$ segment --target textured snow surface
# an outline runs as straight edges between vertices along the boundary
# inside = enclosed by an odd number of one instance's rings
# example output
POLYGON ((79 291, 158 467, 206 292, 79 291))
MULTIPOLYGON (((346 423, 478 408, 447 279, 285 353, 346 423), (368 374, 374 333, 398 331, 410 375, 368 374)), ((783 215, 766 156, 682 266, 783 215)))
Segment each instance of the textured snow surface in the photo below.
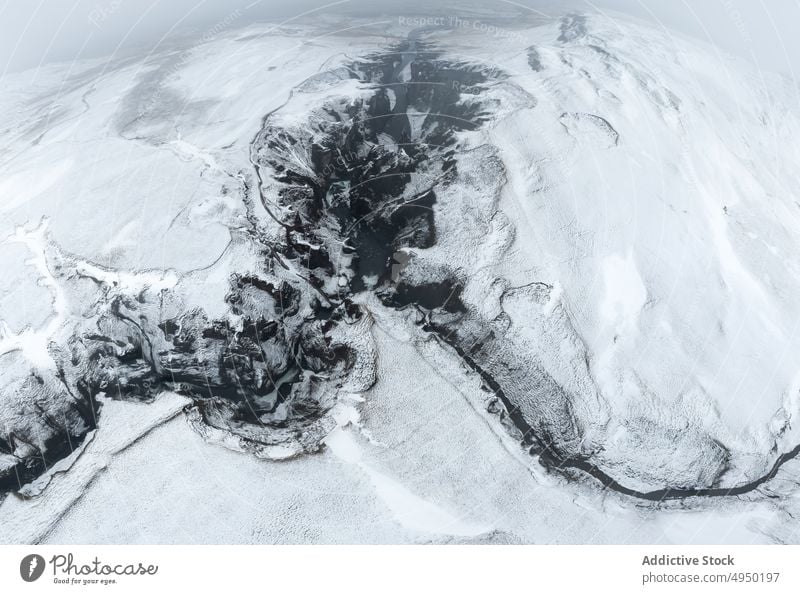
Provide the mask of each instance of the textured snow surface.
POLYGON ((4 78, 0 95, 0 480, 0 542, 366 542, 798 542, 800 411, 800 267, 800 117, 797 86, 696 42, 622 18, 577 15, 541 24, 517 19, 501 37, 471 27, 412 30, 400 20, 248 27, 136 58, 53 66, 4 78))

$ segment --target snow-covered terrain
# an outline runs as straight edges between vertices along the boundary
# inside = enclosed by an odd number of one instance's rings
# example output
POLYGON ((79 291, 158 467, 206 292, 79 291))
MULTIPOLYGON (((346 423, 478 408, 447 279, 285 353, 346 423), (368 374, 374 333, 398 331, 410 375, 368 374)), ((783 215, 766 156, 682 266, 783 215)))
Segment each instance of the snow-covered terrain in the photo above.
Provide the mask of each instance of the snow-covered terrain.
POLYGON ((476 12, 454 23, 393 16, 364 22, 332 18, 221 31, 137 57, 50 66, 0 79, 0 430, 0 542, 51 542, 447 542, 800 542, 800 447, 800 300, 800 164, 798 86, 689 39, 619 16, 575 15, 554 19, 491 21, 476 12))

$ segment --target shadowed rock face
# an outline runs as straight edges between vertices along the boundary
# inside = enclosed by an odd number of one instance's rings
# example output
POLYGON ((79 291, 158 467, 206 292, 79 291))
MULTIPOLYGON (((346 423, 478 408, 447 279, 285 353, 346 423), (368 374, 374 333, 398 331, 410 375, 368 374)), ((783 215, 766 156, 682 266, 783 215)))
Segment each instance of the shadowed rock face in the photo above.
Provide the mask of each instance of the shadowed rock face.
POLYGON ((478 101, 463 102, 463 87, 478 88, 487 80, 486 74, 474 68, 442 61, 432 49, 411 42, 385 54, 376 55, 350 65, 349 75, 368 85, 369 93, 357 99, 343 98, 329 102, 310 114, 304 125, 288 129, 268 119, 253 144, 253 159, 263 180, 275 180, 262 188, 262 198, 273 201, 272 193, 277 194, 276 206, 281 210, 280 220, 286 231, 286 243, 279 248, 283 256, 299 262, 312 273, 312 284, 321 289, 330 275, 346 275, 347 284, 337 287, 337 296, 383 285, 391 275, 393 253, 403 247, 429 247, 437 241, 432 208, 437 199, 435 185, 454 181, 456 175, 453 158, 456 131, 474 129, 486 119, 478 101), (333 235, 343 246, 334 254, 325 240, 333 235))
POLYGON ((95 428, 97 405, 89 395, 76 390, 68 391, 58 375, 47 371, 29 371, 26 364, 18 354, 12 353, 3 357, 3 365, 0 371, 1 389, 0 400, 3 404, 4 425, 0 431, 0 492, 15 490, 39 476, 57 461, 69 455, 82 441, 87 432, 95 428))
POLYGON ((214 320, 197 307, 170 317, 183 288, 178 285, 170 296, 147 289, 133 297, 113 293, 95 307, 95 316, 81 323, 80 328, 63 348, 52 347, 58 369, 25 377, 8 386, 19 394, 18 403, 32 402, 42 410, 35 416, 21 406, 20 415, 11 418, 2 446, 13 463, 3 468, 3 486, 7 489, 18 489, 76 448, 87 433, 103 422, 98 394, 113 398, 150 400, 163 390, 172 390, 191 397, 193 413, 211 426, 232 433, 241 448, 268 456, 270 446, 284 446, 286 455, 316 450, 329 425, 324 415, 336 401, 336 392, 345 385, 356 392, 367 388, 373 380, 369 321, 360 309, 345 301, 334 307, 323 307, 311 293, 265 272, 257 276, 233 276, 228 297, 229 317, 214 320))

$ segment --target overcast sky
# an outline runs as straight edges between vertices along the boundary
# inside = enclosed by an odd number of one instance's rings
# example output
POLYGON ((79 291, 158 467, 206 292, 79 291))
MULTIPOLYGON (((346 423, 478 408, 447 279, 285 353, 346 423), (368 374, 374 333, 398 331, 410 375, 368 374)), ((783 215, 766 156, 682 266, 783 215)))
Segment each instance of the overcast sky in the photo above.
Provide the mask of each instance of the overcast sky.
MULTIPOLYGON (((384 11, 398 14, 446 7, 455 12, 460 3, 431 0, 344 0, 340 2, 325 0, 66 0, 0 0, 0 74, 31 68, 52 61, 70 61, 80 57, 96 57, 112 55, 142 47, 149 49, 178 32, 203 31, 226 19, 235 27, 258 21, 283 20, 314 9, 351 13, 384 11), (412 8, 410 3, 415 1, 426 9, 412 8)), ((713 42, 726 50, 757 62, 761 68, 781 71, 792 76, 800 73, 800 36, 797 32, 800 21, 800 0, 603 0, 558 2, 542 0, 515 0, 514 5, 523 5, 552 13, 553 5, 625 12, 704 40, 713 42)), ((504 7, 513 3, 502 0, 485 0, 482 5, 504 7)))

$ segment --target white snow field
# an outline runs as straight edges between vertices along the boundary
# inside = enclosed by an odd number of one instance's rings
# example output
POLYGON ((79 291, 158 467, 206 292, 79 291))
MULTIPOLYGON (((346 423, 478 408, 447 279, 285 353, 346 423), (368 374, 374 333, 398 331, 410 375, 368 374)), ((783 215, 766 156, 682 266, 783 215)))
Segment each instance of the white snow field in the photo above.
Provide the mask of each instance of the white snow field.
MULTIPOLYGON (((251 26, 173 43, 141 56, 53 65, 0 78, 0 477, 0 543, 800 543, 800 421, 800 91, 796 84, 701 43, 624 17, 587 14, 550 20, 504 22, 501 36, 480 27, 416 27, 397 17, 251 26), (401 175, 403 205, 435 195, 390 241, 391 272, 367 270, 368 214, 337 236, 342 191, 401 175), (255 340, 277 345, 245 380, 276 388, 268 394, 210 378, 207 399, 188 387, 215 362, 217 334, 242 337, 254 310, 262 315, 255 340), (360 108, 373 116, 383 100, 388 114, 408 101, 402 135, 389 125, 369 141, 374 122, 348 128, 360 108), (325 177, 324 213, 315 219, 287 197, 304 202, 325 177), (322 171, 316 150, 344 130, 336 158, 322 171), (364 74, 381 63, 392 80, 382 95, 364 74), (240 287, 243 277, 281 303, 267 306, 240 287), (412 96, 425 59, 433 91, 412 96), (290 347, 281 347, 265 320, 283 324, 290 347), (244 398, 256 419, 247 421, 228 406, 244 398), (430 108, 455 93, 446 119, 430 108), (181 337, 202 320, 202 344, 181 337), (449 302, 426 303, 443 286, 449 302), (153 372, 173 375, 155 390, 153 372), (348 178, 360 166, 377 174, 348 178), (330 257, 319 266, 308 263, 319 253, 330 257)), ((403 211, 388 203, 373 216, 396 222, 403 211)))

